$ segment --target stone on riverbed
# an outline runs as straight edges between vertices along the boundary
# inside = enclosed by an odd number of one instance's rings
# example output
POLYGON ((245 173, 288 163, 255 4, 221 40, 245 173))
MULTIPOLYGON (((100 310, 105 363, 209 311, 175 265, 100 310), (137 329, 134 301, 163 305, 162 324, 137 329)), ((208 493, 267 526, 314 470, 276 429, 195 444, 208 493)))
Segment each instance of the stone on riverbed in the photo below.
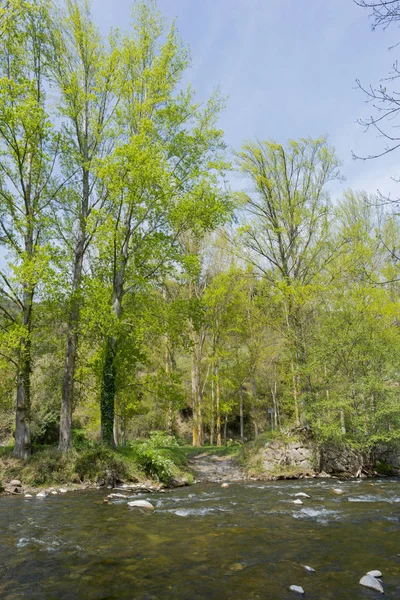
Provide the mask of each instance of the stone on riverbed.
POLYGON ((293 503, 298 505, 302 505, 303 504, 302 500, 298 499, 294 500, 293 499, 293 503))
POLYGON ((221 488, 229 488, 229 484, 225 482, 226 483, 222 483, 221 488))
POLYGON ((32 495, 28 493, 23 497, 28 498, 32 498, 32 495))
POLYGON ((381 571, 377 570, 372 570, 368 572, 367 571, 367 575, 369 575, 376 578, 382 578, 383 575, 382 575, 381 571))
POLYGON ((359 582, 360 584, 361 585, 367 588, 372 589, 381 593, 384 594, 384 590, 380 581, 374 577, 368 574, 362 577, 359 582))
POLYGON ((295 494, 295 497, 297 497, 310 498, 310 496, 306 493, 303 492, 299 492, 295 494))
POLYGON ((43 498, 47 497, 47 493, 44 491, 40 491, 37 495, 36 493, 36 497, 43 498))
POLYGON ((136 501, 128 502, 128 506, 134 508, 145 510, 153 511, 155 508, 151 503, 145 500, 134 500, 136 501))
POLYGON ((333 488, 333 490, 332 490, 335 494, 340 495, 344 494, 345 493, 344 490, 343 490, 339 488, 333 488))
POLYGON ((310 566, 306 565, 303 565, 304 569, 308 571, 309 572, 310 572, 314 573, 315 571, 315 569, 310 566))
POLYGON ((305 594, 304 589, 300 586, 295 585, 291 585, 289 589, 294 592, 300 594, 304 595, 305 594))

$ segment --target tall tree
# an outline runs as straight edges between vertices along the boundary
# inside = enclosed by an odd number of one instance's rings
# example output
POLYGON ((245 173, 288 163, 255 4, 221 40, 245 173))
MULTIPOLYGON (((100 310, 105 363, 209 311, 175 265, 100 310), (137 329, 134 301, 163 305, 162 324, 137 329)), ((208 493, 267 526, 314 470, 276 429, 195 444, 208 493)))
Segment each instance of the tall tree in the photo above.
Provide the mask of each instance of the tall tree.
POLYGON ((249 217, 240 230, 242 243, 247 251, 244 257, 255 266, 270 281, 281 296, 288 341, 291 351, 292 394, 297 424, 300 424, 300 404, 309 393, 309 378, 301 373, 306 360, 306 350, 303 338, 303 323, 302 294, 298 294, 299 289, 311 284, 324 266, 331 260, 333 250, 329 244, 329 220, 328 216, 329 196, 326 188, 329 182, 339 177, 339 162, 326 139, 304 139, 289 142, 287 149, 274 142, 246 143, 237 155, 238 168, 252 185, 251 193, 241 193, 244 208, 249 217))
POLYGON ((92 20, 88 1, 66 0, 65 11, 54 16, 50 33, 53 45, 54 59, 52 66, 52 76, 57 85, 60 95, 58 108, 62 123, 63 145, 62 170, 68 182, 68 187, 56 212, 54 221, 57 227, 57 234, 65 246, 70 262, 68 266, 70 291, 67 299, 69 312, 61 407, 59 449, 64 452, 72 448, 72 418, 74 383, 77 356, 82 298, 82 285, 84 262, 105 201, 106 191, 96 176, 93 165, 112 150, 114 139, 111 133, 111 121, 118 102, 114 87, 117 52, 115 48, 107 49, 92 20))
POLYGON ((47 3, 40 1, 32 3, 21 0, 11 0, 1 10, 0 69, 0 242, 12 262, 10 272, 1 271, 1 311, 14 332, 12 337, 16 353, 15 360, 17 386, 15 444, 14 454, 19 458, 25 458, 31 453, 31 443, 29 423, 30 417, 31 375, 32 366, 31 343, 35 293, 42 278, 48 256, 45 245, 46 228, 50 207, 58 191, 55 186, 52 175, 58 151, 58 145, 46 109, 46 74, 48 70, 49 49, 46 37, 46 25, 48 21, 47 3))
POLYGON ((203 108, 194 103, 192 90, 176 91, 188 62, 187 52, 181 45, 174 25, 167 31, 154 3, 146 4, 139 4, 134 11, 134 35, 122 40, 118 75, 121 97, 118 113, 118 143, 114 152, 100 165, 99 174, 107 189, 110 201, 110 215, 101 231, 103 240, 99 240, 103 257, 111 256, 111 294, 110 303, 115 327, 106 338, 101 394, 102 438, 105 443, 113 444, 113 427, 119 342, 122 335, 123 301, 126 294, 162 275, 163 270, 177 261, 181 252, 180 238, 186 230, 210 229, 220 222, 226 213, 227 200, 217 184, 225 164, 221 160, 221 152, 224 148, 222 133, 215 125, 221 104, 215 95, 203 108))

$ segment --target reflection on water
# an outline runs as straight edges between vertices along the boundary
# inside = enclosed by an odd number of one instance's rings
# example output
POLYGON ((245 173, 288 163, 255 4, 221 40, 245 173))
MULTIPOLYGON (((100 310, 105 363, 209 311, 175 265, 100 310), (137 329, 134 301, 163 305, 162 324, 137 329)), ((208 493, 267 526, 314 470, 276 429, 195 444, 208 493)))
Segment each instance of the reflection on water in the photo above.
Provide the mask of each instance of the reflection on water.
POLYGON ((337 480, 315 480, 265 483, 255 482, 235 483, 225 490, 216 484, 205 484, 176 490, 166 494, 137 496, 155 503, 156 511, 151 514, 142 514, 128 508, 125 500, 119 499, 103 505, 103 492, 79 492, 44 499, 0 498, 0 597, 5 600, 27 599, 54 600, 147 600, 248 599, 295 600, 296 595, 289 591, 289 585, 302 585, 309 600, 354 600, 375 598, 377 594, 358 585, 359 578, 372 568, 383 571, 386 600, 400 599, 400 479, 340 482, 344 495, 336 496, 331 489, 338 486, 337 480), (312 496, 300 505, 293 505, 294 495, 301 490, 312 496), (302 565, 311 565, 316 573, 307 572, 302 565))

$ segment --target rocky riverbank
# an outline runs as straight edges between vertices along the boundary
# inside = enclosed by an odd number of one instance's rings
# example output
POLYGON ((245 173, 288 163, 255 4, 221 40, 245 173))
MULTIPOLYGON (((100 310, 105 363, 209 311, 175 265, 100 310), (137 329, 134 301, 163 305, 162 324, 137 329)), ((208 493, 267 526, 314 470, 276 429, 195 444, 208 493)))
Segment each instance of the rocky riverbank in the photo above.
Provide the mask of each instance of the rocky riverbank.
POLYGON ((247 475, 263 479, 292 479, 308 477, 325 477, 336 476, 344 478, 349 477, 367 477, 391 475, 396 475, 400 473, 400 448, 393 445, 377 445, 365 451, 357 450, 346 444, 317 444, 311 440, 283 438, 269 441, 244 451, 246 455, 247 475))

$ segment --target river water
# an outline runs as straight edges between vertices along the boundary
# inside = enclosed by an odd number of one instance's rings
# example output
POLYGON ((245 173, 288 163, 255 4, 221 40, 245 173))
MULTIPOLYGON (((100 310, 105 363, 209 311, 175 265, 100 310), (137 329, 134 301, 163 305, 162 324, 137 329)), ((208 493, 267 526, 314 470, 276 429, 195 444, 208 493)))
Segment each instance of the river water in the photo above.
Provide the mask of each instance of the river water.
POLYGON ((382 570, 386 600, 400 600, 400 480, 383 479, 358 481, 316 480, 235 483, 225 490, 217 484, 202 484, 157 495, 140 495, 157 506, 153 514, 143 514, 129 508, 124 500, 103 504, 104 492, 75 492, 43 499, 35 498, 4 497, 0 499, 0 599, 5 600, 25 599, 56 600, 147 600, 248 599, 294 600, 302 597, 288 590, 291 584, 303 586, 308 600, 352 600, 377 598, 379 594, 361 587, 358 581, 370 569, 382 570), (300 505, 292 504, 296 492, 304 492, 312 496, 300 505), (331 490, 336 486, 345 491, 340 497, 331 490), (317 572, 308 573, 301 565, 311 565, 317 572))

